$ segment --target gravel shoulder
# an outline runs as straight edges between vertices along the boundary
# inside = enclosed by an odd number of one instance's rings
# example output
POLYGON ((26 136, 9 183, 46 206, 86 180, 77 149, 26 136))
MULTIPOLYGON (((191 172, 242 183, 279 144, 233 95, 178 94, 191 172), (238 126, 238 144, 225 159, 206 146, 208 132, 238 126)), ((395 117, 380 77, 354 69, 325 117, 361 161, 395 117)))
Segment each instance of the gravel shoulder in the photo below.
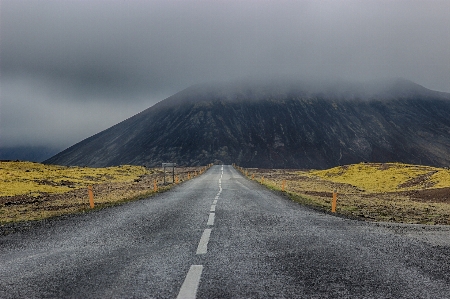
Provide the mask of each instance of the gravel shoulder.
POLYGON ((443 246, 450 247, 450 225, 431 225, 409 224, 398 223, 378 222, 374 222, 373 225, 377 227, 381 227, 386 229, 393 233, 405 236, 416 239, 434 246, 443 246))

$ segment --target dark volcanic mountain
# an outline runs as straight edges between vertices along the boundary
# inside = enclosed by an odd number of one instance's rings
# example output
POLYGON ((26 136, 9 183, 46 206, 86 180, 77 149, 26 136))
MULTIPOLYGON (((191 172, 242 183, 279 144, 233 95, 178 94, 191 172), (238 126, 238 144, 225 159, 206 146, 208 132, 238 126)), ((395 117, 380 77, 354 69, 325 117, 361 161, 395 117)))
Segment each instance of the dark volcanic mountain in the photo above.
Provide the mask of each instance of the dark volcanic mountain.
POLYGON ((432 91, 404 79, 366 84, 340 83, 313 84, 304 82, 276 83, 244 83, 214 84, 193 86, 106 130, 82 141, 49 159, 44 163, 65 165, 104 166, 124 164, 159 166, 161 162, 175 162, 181 165, 204 165, 211 162, 236 163, 242 166, 266 168, 326 168, 339 165, 361 162, 389 162, 393 161, 440 166, 450 166, 450 94, 432 91))

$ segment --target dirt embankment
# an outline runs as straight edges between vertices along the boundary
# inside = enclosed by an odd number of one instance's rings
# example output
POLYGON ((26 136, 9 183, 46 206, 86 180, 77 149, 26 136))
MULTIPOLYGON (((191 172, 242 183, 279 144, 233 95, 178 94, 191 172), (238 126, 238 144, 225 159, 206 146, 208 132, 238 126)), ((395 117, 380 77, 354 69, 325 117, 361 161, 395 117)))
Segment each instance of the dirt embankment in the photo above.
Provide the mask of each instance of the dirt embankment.
MULTIPOLYGON (((79 182, 75 186, 71 181, 57 180, 41 180, 37 183, 45 190, 45 186, 60 187, 63 185, 70 187, 69 191, 65 192, 50 193, 46 192, 35 192, 24 194, 9 196, 0 196, 0 224, 3 224, 33 220, 39 220, 62 215, 85 212, 91 209, 89 199, 87 187, 92 184, 95 208, 101 208, 117 204, 128 201, 147 197, 170 188, 176 184, 181 183, 200 174, 207 167, 178 167, 175 173, 175 182, 172 181, 172 173, 167 170, 166 177, 166 184, 164 184, 164 175, 162 169, 152 169, 145 174, 137 177, 130 181, 111 182, 103 181, 96 183, 90 183, 81 188, 79 182)), ((13 185, 13 181, 20 179, 10 177, 8 183, 13 185)))
POLYGON ((337 189, 337 213, 343 215, 371 221, 382 221, 402 223, 429 224, 436 224, 450 225, 450 173, 448 169, 440 169, 417 165, 410 165, 395 163, 387 163, 379 164, 363 163, 356 165, 349 165, 323 171, 303 170, 258 169, 252 168, 245 169, 239 168, 243 174, 273 189, 281 191, 283 185, 287 195, 293 199, 309 206, 329 212, 331 208, 333 191, 337 189))

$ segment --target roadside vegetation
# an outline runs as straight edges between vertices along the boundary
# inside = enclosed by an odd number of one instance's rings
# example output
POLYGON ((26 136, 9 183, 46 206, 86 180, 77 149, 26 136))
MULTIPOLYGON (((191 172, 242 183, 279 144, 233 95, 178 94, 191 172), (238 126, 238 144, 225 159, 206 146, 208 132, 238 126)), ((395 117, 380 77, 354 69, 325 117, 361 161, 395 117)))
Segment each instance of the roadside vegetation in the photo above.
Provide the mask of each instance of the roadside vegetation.
POLYGON ((43 219, 67 214, 87 212, 90 208, 87 186, 92 186, 94 197, 95 209, 101 208, 147 197, 170 188, 176 184, 187 180, 204 171, 207 167, 175 167, 175 182, 172 181, 172 173, 166 170, 166 180, 168 184, 164 185, 164 174, 161 168, 150 168, 126 165, 106 168, 68 167, 51 165, 29 162, 7 162, 0 162, 0 224, 43 219))
POLYGON ((333 191, 337 190, 338 197, 336 213, 352 217, 374 221, 381 221, 424 224, 450 224, 450 170, 445 168, 439 168, 417 165, 412 165, 397 163, 362 163, 358 164, 342 166, 324 170, 310 170, 246 169, 237 167, 242 173, 271 189, 281 191, 284 183, 284 192, 292 199, 306 205, 325 211, 330 211, 333 191))

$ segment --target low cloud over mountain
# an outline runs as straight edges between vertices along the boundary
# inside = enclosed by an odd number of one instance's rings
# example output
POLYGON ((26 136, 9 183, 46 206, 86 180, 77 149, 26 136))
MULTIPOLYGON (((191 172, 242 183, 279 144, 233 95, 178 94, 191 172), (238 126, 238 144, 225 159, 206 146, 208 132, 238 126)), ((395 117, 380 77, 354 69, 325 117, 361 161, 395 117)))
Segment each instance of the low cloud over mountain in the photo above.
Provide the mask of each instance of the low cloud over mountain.
POLYGON ((53 164, 99 166, 126 164, 157 166, 164 162, 176 162, 181 165, 202 165, 213 162, 234 163, 248 167, 285 168, 324 168, 345 164, 361 162, 400 162, 444 166, 450 166, 450 94, 433 91, 406 80, 391 80, 365 83, 287 81, 273 82, 239 82, 196 85, 180 92, 134 116, 69 148, 46 161, 53 164))

